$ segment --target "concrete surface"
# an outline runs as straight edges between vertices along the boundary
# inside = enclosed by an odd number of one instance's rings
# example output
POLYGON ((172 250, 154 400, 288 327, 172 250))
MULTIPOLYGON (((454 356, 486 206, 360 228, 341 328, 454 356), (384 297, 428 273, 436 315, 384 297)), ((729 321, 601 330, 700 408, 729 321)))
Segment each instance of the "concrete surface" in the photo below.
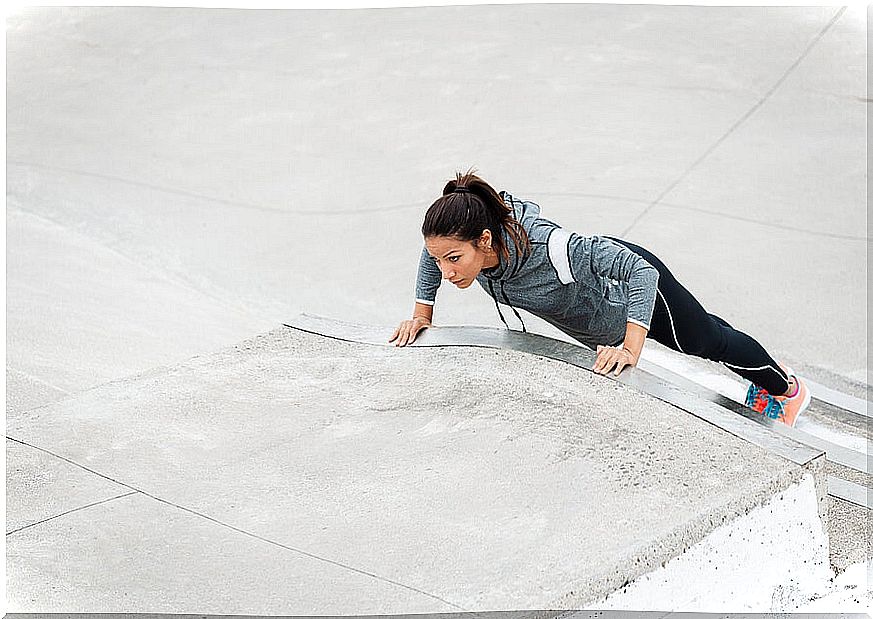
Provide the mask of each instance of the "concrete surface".
MULTIPOLYGON (((174 572, 182 580, 189 568, 156 556, 144 567, 134 551, 88 587, 82 585, 88 572, 105 573, 101 558, 108 547, 180 524, 147 525, 136 515, 145 497, 126 497, 101 506, 93 516, 113 522, 114 541, 66 530, 64 548, 50 544, 64 521, 75 532, 77 522, 67 520, 8 536, 9 610, 14 612, 56 609, 127 612, 158 607, 179 612, 267 612, 246 593, 224 592, 222 583, 245 569, 262 548, 245 534, 283 546, 295 560, 302 555, 348 569, 345 594, 308 589, 278 591, 269 612, 347 614, 405 612, 406 598, 381 600, 353 587, 362 572, 406 591, 422 591, 419 608, 433 612, 449 608, 471 610, 568 607, 598 598, 682 552, 720 525, 751 510, 800 479, 803 469, 665 404, 612 381, 562 363, 510 351, 377 347, 353 344, 282 328, 216 353, 106 385, 8 422, 7 435, 72 461, 163 504, 180 507, 209 530, 218 522, 250 546, 249 554, 194 562, 217 576, 189 590, 163 586, 174 572), (124 596, 127 589, 158 569, 164 576, 149 593, 124 596), (29 597, 31 581, 57 584, 64 593, 29 597)), ((813 561, 822 548, 797 548, 793 555, 813 561)), ((165 534, 166 545, 196 534, 181 530, 165 534)), ((817 521, 815 496, 810 518, 817 521)))
MULTIPOLYGON (((870 515, 868 510, 831 497, 825 506, 830 548, 831 565, 838 574, 855 564, 863 562, 872 569, 870 546, 870 515)), ((796 429, 816 439, 821 439, 861 453, 859 460, 862 465, 869 461, 871 435, 869 420, 859 415, 838 410, 816 400, 797 422, 796 429)), ((642 368, 649 367, 646 362, 655 363, 677 375, 698 383, 736 402, 743 402, 747 386, 725 367, 694 357, 677 355, 655 342, 648 342, 644 351, 642 368)), ((871 488, 871 475, 829 461, 824 464, 825 473, 871 488)), ((866 391, 865 386, 847 379, 836 381, 835 377, 818 369, 812 374, 818 380, 824 380, 839 387, 845 393, 856 393, 863 396, 866 391)), ((795 365, 796 370, 806 373, 809 368, 800 369, 795 365)), ((870 590, 865 580, 864 589, 870 590)))
MULTIPOLYGON (((741 326, 777 351, 866 382, 865 15, 861 7, 709 7, 580 4, 486 6, 297 12, 137 8, 33 8, 10 17, 8 32, 8 174, 10 247, 59 256, 67 251, 47 237, 31 241, 19 210, 116 250, 162 281, 168 277, 187 292, 139 279, 138 290, 163 301, 119 309, 150 312, 182 299, 169 325, 209 334, 202 347, 147 320, 141 327, 158 362, 172 362, 235 340, 266 329, 301 311, 379 325, 406 317, 411 310, 422 213, 456 169, 476 165, 495 186, 540 203, 546 216, 582 233, 622 234, 658 253, 710 310, 741 326), (803 285, 781 285, 789 272, 803 285)), ((134 323, 97 312, 58 314, 30 288, 31 272, 12 259, 9 274, 10 366, 52 384, 61 368, 74 366, 84 343, 71 334, 106 333, 87 339, 94 376, 75 377, 82 388, 129 370, 134 323), (37 325, 57 337, 39 339, 37 325)), ((501 325, 485 294, 442 289, 436 319, 446 323, 501 325)), ((44 290, 51 295, 80 276, 74 264, 51 264, 44 290)), ((101 288, 121 299, 130 266, 120 258, 101 288)), ((544 323, 531 319, 532 328, 553 334, 544 323)))
MULTIPOLYGON (((831 562, 835 570, 839 574, 851 566, 861 563, 870 564, 873 556, 873 521, 868 510, 839 499, 831 499, 829 505, 828 521, 831 529, 831 562)), ((871 580, 868 584, 868 591, 873 584, 871 580)))
POLYGON ((191 354, 213 350, 229 338, 244 338, 257 323, 229 304, 210 298, 173 279, 140 264, 103 243, 22 209, 13 195, 7 202, 6 220, 9 231, 7 248, 9 276, 7 283, 7 373, 13 373, 20 389, 10 389, 14 407, 26 409, 26 403, 15 406, 15 398, 31 398, 30 404, 54 400, 60 393, 70 393, 151 368, 169 360, 168 350, 186 350, 191 354))
POLYGON ((659 569, 642 576, 627 586, 590 605, 591 609, 618 610, 630 608, 658 609, 673 612, 708 612, 715 613, 769 610, 774 611, 794 610, 822 591, 822 584, 833 576, 829 567, 827 536, 817 515, 817 494, 813 478, 809 474, 801 483, 776 494, 763 506, 716 530, 700 543, 659 569), (754 570, 741 569, 747 565, 755 565, 754 570))
MULTIPOLYGON (((369 494, 388 492, 400 509, 420 487, 409 475, 439 460, 415 454, 405 488, 394 488, 374 455, 371 471, 312 466, 292 489, 322 488, 301 506, 278 480, 288 476, 268 413, 283 420, 281 400, 258 410, 219 375, 190 378, 206 396, 180 382, 161 390, 190 359, 229 346, 303 312, 373 324, 394 324, 411 311, 422 213, 454 171, 473 165, 496 187, 541 204, 544 215, 580 233, 618 234, 653 249, 710 309, 758 338, 783 359, 851 385, 868 382, 866 362, 865 10, 859 7, 705 7, 578 4, 494 6, 303 12, 124 8, 30 8, 7 20, 7 424, 38 445, 61 451, 84 466, 106 467, 196 509, 212 509, 281 540, 286 518, 345 527, 347 513, 362 528, 369 494), (350 508, 339 500, 354 475, 373 475, 350 508), (125 401, 124 390, 149 384, 156 390, 125 401), (210 398, 228 405, 234 415, 219 419, 210 398)), ((213 578, 215 612, 288 608, 273 592, 300 577, 300 609, 318 600, 306 570, 338 579, 337 591, 371 591, 401 613, 447 606, 431 591, 427 575, 451 572, 454 564, 433 564, 425 547, 397 585, 344 568, 319 567, 272 543, 253 560, 252 538, 139 493, 118 499, 109 480, 7 442, 8 529, 69 512, 9 536, 8 586, 20 607, 88 607, 78 564, 111 565, 94 577, 94 592, 127 587, 128 596, 93 598, 134 610, 181 609, 213 578), (170 583, 164 565, 178 564, 181 578, 170 583), (406 578, 429 585, 413 592, 406 578)), ((416 416, 417 391, 366 382, 379 357, 364 357, 352 376, 376 414, 416 416)), ((435 316, 438 323, 501 325, 487 295, 443 288, 435 316)), ((627 479, 657 469, 663 459, 703 457, 713 433, 688 429, 683 447, 604 455, 625 462, 627 479)), ((538 525, 504 518, 478 542, 521 539, 538 525)), ((469 395, 444 403, 477 417, 479 377, 454 374, 469 395)), ((265 388, 312 398, 324 384, 300 384, 282 373, 265 388)), ((557 400, 522 427, 577 422, 557 400)), ((411 517, 388 548, 419 548, 411 517)), ((687 489, 664 487, 647 499, 682 504, 687 489)), ((506 438, 510 421, 487 419, 476 431, 506 438)), ((313 528, 319 551, 347 548, 313 528)), ((449 530, 479 531, 485 524, 455 517, 449 530)), ((507 445, 497 454, 536 479, 532 464, 514 461, 507 445)), ((732 482, 766 485, 756 467, 732 482)), ((493 385, 501 404, 513 404, 506 380, 493 385)), ((550 326, 525 315, 529 329, 555 336, 550 326)), ((580 569, 562 556, 549 575, 580 569)), ((562 527, 587 514, 568 504, 562 527)), ((443 480, 438 488, 474 486, 467 478, 443 480)), ((503 489, 509 497, 532 490, 513 481, 503 489)), ((253 361, 242 379, 257 383, 260 369, 253 361)), ((613 428, 613 419, 591 426, 597 437, 613 428)), ((336 437, 358 450, 367 444, 351 435, 336 437)), ((477 573, 499 583, 492 561, 477 573)), ((383 566, 379 548, 368 548, 370 563, 383 566)), ((645 492, 610 477, 622 493, 645 492)), ((466 600, 480 600, 472 585, 459 594, 466 600)), ((511 607, 513 592, 491 593, 511 607)), ((409 426, 385 424, 381 437, 409 426)), ((492 371, 512 375, 506 364, 493 362, 492 371)), ((443 436, 443 415, 428 428, 443 436)), ((494 489, 499 470, 484 469, 494 489)), ((480 469, 472 457, 454 464, 480 469)), ((472 454, 482 444, 465 435, 472 454)))
POLYGON ((7 541, 7 609, 46 612, 115 612, 147 610, 170 613, 205 611, 246 614, 282 614, 292 607, 296 615, 319 614, 328 599, 347 600, 345 608, 351 609, 365 600, 377 601, 389 613, 453 608, 426 595, 364 573, 296 552, 233 530, 175 506, 136 493, 12 535, 7 541))
POLYGON ((6 514, 6 534, 9 535, 44 522, 67 512, 85 508, 129 493, 130 489, 81 469, 44 452, 6 439, 6 514))

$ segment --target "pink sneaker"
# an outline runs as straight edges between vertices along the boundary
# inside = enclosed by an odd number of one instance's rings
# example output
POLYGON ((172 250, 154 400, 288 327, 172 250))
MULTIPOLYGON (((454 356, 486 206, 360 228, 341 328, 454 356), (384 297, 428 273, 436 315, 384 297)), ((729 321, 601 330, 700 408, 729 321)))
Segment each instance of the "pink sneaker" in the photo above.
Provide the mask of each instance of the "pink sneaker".
POLYGON ((790 397, 783 395, 775 396, 758 386, 751 383, 747 392, 745 404, 749 407, 765 416, 793 427, 801 413, 807 408, 810 402, 810 393, 804 381, 795 375, 792 370, 780 363, 783 370, 796 381, 797 389, 796 393, 790 397))
POLYGON ((805 382, 801 379, 789 368, 780 363, 780 367, 794 379, 796 383, 797 389, 796 393, 790 397, 784 395, 780 396, 770 396, 782 405, 782 414, 777 417, 778 420, 789 426, 793 427, 801 413, 808 407, 811 397, 809 390, 805 382))

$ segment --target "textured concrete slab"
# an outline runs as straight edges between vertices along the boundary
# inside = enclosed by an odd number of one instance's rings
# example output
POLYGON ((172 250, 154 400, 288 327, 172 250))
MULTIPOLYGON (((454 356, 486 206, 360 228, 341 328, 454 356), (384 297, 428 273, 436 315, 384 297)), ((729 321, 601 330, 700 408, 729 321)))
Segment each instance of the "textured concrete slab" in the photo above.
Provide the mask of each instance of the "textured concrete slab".
POLYGON ((141 612, 279 615, 284 614, 313 615, 322 613, 327 599, 337 614, 362 614, 376 602, 388 613, 446 612, 456 608, 429 595, 366 573, 257 538, 141 494, 134 494, 59 518, 7 537, 7 610, 13 612, 141 612))
MULTIPOLYGON (((8 435, 39 445, 148 494, 273 541, 429 593, 464 609, 565 607, 601 596, 699 542, 714 528, 755 507, 799 479, 803 469, 623 385, 566 364, 511 351, 377 347, 354 344, 283 328, 214 354, 104 386, 10 422, 8 435)), ((293 615, 298 607, 290 596, 286 612, 293 615)), ((333 597, 321 608, 333 613, 333 597)))
POLYGON ((129 493, 130 489, 56 458, 40 450, 6 439, 6 535, 77 509, 129 493))
MULTIPOLYGON (((667 403, 757 446, 803 466, 810 465, 824 453, 821 449, 805 446, 791 439, 792 429, 756 415, 744 407, 729 410, 693 393, 674 381, 685 381, 681 376, 663 379, 647 371, 626 370, 619 377, 609 378, 640 392, 667 403)), ((418 347, 470 346, 522 352, 563 362, 589 372, 595 361, 595 353, 586 347, 533 334, 510 330, 484 327, 446 327, 432 326, 419 334, 411 346, 418 347)), ((284 325, 313 334, 336 338, 344 341, 376 345, 382 347, 394 345, 388 343, 394 327, 374 327, 327 319, 315 316, 301 315, 294 318, 284 325)))
POLYGON ((873 556, 873 519, 870 515, 870 511, 858 506, 839 499, 831 499, 829 503, 828 521, 832 530, 831 553, 831 561, 838 574, 850 566, 862 562, 869 562, 873 556))
POLYGON ((814 482, 811 475, 801 483, 776 494, 761 508, 736 519, 731 526, 717 529, 702 542, 657 570, 643 576, 627 586, 587 607, 593 609, 622 609, 633 608, 683 612, 702 612, 721 613, 728 609, 732 611, 793 610, 822 591, 822 583, 833 577, 829 564, 826 539, 822 534, 821 520, 812 516, 817 512, 814 482), (754 556, 759 566, 749 573, 737 567, 746 563, 749 555, 754 556), (799 552, 805 557, 801 562, 796 559, 799 552))

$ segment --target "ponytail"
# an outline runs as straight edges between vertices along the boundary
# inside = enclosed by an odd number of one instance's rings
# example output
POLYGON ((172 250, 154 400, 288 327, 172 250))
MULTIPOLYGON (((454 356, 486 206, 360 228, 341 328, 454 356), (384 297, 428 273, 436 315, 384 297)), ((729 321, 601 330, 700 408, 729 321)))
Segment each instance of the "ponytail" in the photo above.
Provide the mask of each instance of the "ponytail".
POLYGON ((509 261, 509 251, 505 244, 503 232, 512 240, 518 254, 522 254, 530 250, 530 241, 520 222, 513 217, 513 211, 489 184, 474 174, 472 168, 466 173, 456 172, 456 178, 447 182, 443 189, 442 196, 435 201, 426 212, 421 231, 424 238, 439 236, 454 237, 464 241, 477 241, 485 228, 491 231, 493 248, 505 261, 509 261))

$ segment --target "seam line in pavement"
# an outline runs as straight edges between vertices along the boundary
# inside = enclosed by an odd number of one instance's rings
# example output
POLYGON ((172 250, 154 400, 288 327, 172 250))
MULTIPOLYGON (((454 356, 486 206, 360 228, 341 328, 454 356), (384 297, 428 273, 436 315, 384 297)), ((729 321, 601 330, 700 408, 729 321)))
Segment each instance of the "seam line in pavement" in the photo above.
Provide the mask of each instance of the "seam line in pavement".
POLYGON ((848 235, 844 234, 810 230, 781 223, 774 223, 762 221, 732 214, 728 214, 697 207, 662 202, 658 205, 662 207, 696 212, 713 216, 745 222, 776 229, 803 233, 818 237, 826 237, 844 240, 850 240, 868 242, 869 238, 865 236, 848 235))
MULTIPOLYGON (((154 190, 191 197, 210 202, 215 202, 241 208, 247 208, 291 215, 365 215, 374 213, 419 208, 420 204, 402 204, 364 210, 289 211, 217 198, 176 189, 152 185, 138 181, 56 166, 19 161, 11 161, 7 164, 25 167, 31 167, 105 179, 136 186, 143 186, 154 190)), ((868 241, 866 236, 846 235, 807 229, 757 220, 696 207, 664 202, 657 198, 655 202, 646 199, 580 192, 546 192, 533 192, 536 196, 554 196, 583 197, 640 203, 648 205, 625 231, 620 234, 625 235, 649 209, 656 204, 673 208, 698 212, 773 228, 790 230, 807 234, 847 240, 868 241)), ((99 243, 138 265, 146 268, 150 268, 110 245, 86 235, 85 238, 99 243)), ((62 223, 20 206, 19 210, 69 230, 70 228, 62 223)), ((217 299, 183 279, 174 279, 170 282, 184 285, 201 294, 217 299)), ((180 277, 173 272, 174 277, 180 277)))
MULTIPOLYGON (((827 237, 845 240, 853 240, 866 242, 870 239, 867 236, 850 235, 803 228, 780 223, 770 222, 688 205, 661 201, 658 206, 695 212, 744 222, 777 229, 798 232, 817 237, 827 237)), ((540 196, 575 197, 594 198, 624 202, 651 204, 650 200, 637 198, 580 192, 531 192, 535 195, 540 196)))
MULTIPOLYGON (((159 497, 115 479, 49 450, 6 435, 7 439, 25 446, 36 449, 103 478, 130 489, 132 492, 120 496, 128 496, 139 493, 161 503, 189 513, 236 532, 283 549, 357 573, 431 598, 461 611, 467 611, 467 609, 433 594, 403 583, 330 559, 269 539, 206 515, 189 508, 159 497)), ((99 504, 118 497, 93 504, 99 504)))
POLYGON ((618 235, 623 237, 655 206, 681 182, 689 176, 691 172, 729 137, 750 117, 764 104, 802 61, 812 50, 843 14, 848 7, 843 6, 819 32, 795 61, 784 71, 782 75, 770 89, 718 139, 701 155, 674 181, 665 189, 618 235))
POLYGON ((22 526, 16 529, 6 532, 6 537, 21 531, 50 521, 72 513, 110 502, 115 500, 133 495, 138 493, 138 491, 132 491, 126 493, 74 508, 36 522, 22 526))
POLYGON ((15 160, 10 160, 6 164, 22 167, 30 167, 62 172, 117 182, 123 184, 172 194, 244 209, 256 210, 284 215, 343 215, 360 213, 365 214, 417 208, 421 208, 422 204, 417 202, 413 203, 398 204, 365 210, 356 209, 336 210, 292 210, 226 199, 175 188, 162 186, 126 178, 58 166, 15 160))

